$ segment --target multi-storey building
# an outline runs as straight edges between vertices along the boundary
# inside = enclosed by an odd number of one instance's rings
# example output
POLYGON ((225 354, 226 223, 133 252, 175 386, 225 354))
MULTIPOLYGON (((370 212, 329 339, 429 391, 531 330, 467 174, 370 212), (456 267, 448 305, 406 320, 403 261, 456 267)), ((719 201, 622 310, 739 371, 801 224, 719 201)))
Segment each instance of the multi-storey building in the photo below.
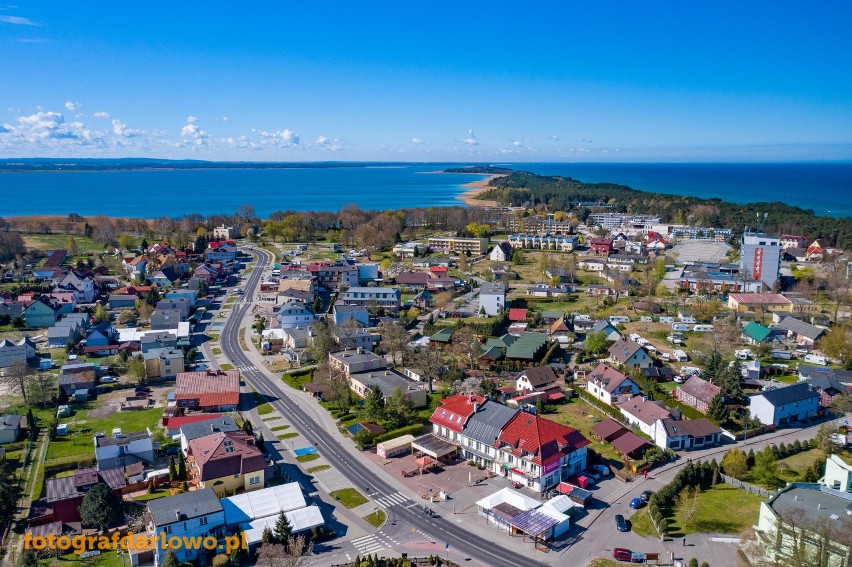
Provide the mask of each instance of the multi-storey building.
POLYGON ((488 238, 438 237, 430 237, 428 240, 428 246, 432 251, 462 253, 470 252, 471 256, 479 256, 485 254, 488 248, 488 238))
POLYGON ((753 281, 763 282, 766 287, 771 289, 778 279, 780 271, 782 252, 781 242, 779 238, 769 236, 761 232, 745 232, 740 239, 740 273, 748 274, 753 281))

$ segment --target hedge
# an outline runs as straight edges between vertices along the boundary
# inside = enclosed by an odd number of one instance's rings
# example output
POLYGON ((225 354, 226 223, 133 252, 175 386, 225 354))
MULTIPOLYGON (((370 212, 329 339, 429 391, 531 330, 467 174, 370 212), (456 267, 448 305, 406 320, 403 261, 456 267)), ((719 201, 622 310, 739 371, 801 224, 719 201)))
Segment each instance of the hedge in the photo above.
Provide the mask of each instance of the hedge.
POLYGON ((45 462, 43 467, 45 477, 50 477, 58 473, 92 466, 95 462, 90 458, 81 459, 78 455, 71 455, 66 457, 55 458, 45 462))
POLYGON ((537 365, 543 366, 548 364, 548 362, 556 350, 560 348, 560 345, 558 341, 554 341, 553 343, 546 352, 542 358, 537 365))
POLYGON ((383 434, 376 437, 372 440, 376 443, 378 443, 406 435, 417 435, 423 432, 424 426, 423 424, 412 424, 383 434))

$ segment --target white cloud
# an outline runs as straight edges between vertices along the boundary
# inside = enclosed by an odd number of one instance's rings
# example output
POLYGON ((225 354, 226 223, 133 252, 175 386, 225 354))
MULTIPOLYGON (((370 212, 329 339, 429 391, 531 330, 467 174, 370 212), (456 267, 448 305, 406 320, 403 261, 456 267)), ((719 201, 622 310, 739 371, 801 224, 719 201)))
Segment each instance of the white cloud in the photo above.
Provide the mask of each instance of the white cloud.
POLYGON ((185 143, 193 141, 196 146, 203 146, 207 145, 208 133, 197 125, 197 117, 193 116, 189 116, 187 119, 187 124, 182 127, 180 134, 181 137, 185 143))
POLYGON ((110 114, 106 112, 96 112, 92 115, 96 118, 109 118, 110 116, 110 114))
POLYGON ((270 145, 282 148, 294 148, 298 146, 300 142, 300 135, 288 129, 272 132, 264 130, 253 129, 251 130, 262 138, 261 144, 270 145))
POLYGON ((555 135, 551 135, 549 139, 553 141, 560 141, 560 139, 557 135, 553 134, 555 135))
POLYGON ((592 140, 583 138, 579 138, 578 137, 577 142, 588 144, 592 143, 592 140))
POLYGON ((474 133, 472 129, 468 129, 468 136, 461 141, 469 146, 477 146, 479 143, 477 138, 474 133))
POLYGON ((5 23, 9 24, 18 25, 37 26, 38 24, 26 18, 15 16, 10 16, 0 15, 0 23, 5 23))
POLYGON ((416 137, 412 137, 411 142, 414 145, 421 145, 425 143, 421 138, 416 137))
POLYGON ((112 127, 112 131, 115 135, 123 137, 132 137, 139 134, 138 133, 128 128, 126 124, 122 123, 119 119, 114 119, 111 121, 112 127))
POLYGON ((189 124, 193 124, 197 122, 198 120, 198 118, 192 115, 187 117, 186 122, 189 124))
POLYGON ((82 103, 69 100, 67 101, 66 101, 64 105, 66 109, 73 112, 81 107, 82 107, 82 103))
POLYGON ((330 151, 340 151, 342 148, 337 138, 331 139, 325 136, 321 135, 315 140, 315 145, 320 149, 330 151))
POLYGON ((214 118, 214 121, 219 122, 219 121, 227 123, 230 122, 230 118, 227 116, 223 115, 223 116, 214 118))
POLYGON ((518 148, 522 147, 524 146, 524 142, 520 140, 512 140, 511 142, 513 147, 518 148))

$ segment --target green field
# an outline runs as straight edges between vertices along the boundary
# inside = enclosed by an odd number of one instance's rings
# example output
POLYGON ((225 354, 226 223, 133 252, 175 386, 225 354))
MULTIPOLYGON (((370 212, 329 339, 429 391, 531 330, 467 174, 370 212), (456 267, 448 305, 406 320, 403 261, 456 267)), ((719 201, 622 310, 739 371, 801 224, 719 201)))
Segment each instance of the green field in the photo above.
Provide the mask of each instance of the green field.
POLYGON ((346 488, 330 492, 329 495, 348 508, 354 508, 369 501, 359 492, 353 488, 346 488))
POLYGON ((622 457, 610 444, 599 441, 591 435, 591 427, 608 416, 599 410, 579 398, 575 397, 565 404, 555 405, 556 413, 544 414, 547 419, 572 427, 580 431, 585 437, 591 441, 589 448, 593 450, 605 460, 608 465, 620 469, 624 467, 624 462, 622 457))
POLYGON ((50 442, 47 455, 47 461, 58 458, 74 456, 94 458, 94 450, 93 433, 102 432, 106 435, 111 435, 113 428, 120 428, 125 433, 143 430, 147 428, 154 430, 162 416, 163 408, 158 408, 121 412, 115 412, 106 418, 89 420, 87 416, 89 411, 95 407, 92 401, 85 404, 74 405, 79 408, 72 416, 62 419, 59 423, 69 423, 69 434, 65 436, 59 436, 54 440, 50 442))
POLYGON ((320 455, 317 453, 312 453, 310 454, 300 455, 296 457, 296 460, 301 463, 304 463, 319 459, 320 455))
POLYGON ((758 496, 725 484, 719 484, 713 488, 702 492, 699 499, 700 505, 698 512, 686 526, 685 519, 680 512, 669 518, 669 535, 674 537, 701 532, 709 532, 731 534, 738 534, 754 524, 758 517, 760 504, 763 499, 758 496))
POLYGON ((787 482, 795 482, 801 480, 800 476, 808 466, 824 456, 820 449, 809 449, 777 461, 780 478, 787 482))
POLYGON ((368 515, 362 518, 372 525, 377 528, 381 527, 384 523, 386 519, 386 515, 384 511, 379 508, 377 511, 368 515))
MULTIPOLYGON (((24 242, 28 249, 35 249, 44 252, 55 249, 66 249, 68 245, 69 235, 65 234, 46 234, 28 233, 23 235, 24 242)), ((92 239, 82 235, 71 235, 77 246, 79 254, 84 254, 88 252, 103 252, 104 248, 101 244, 95 243, 92 239)))

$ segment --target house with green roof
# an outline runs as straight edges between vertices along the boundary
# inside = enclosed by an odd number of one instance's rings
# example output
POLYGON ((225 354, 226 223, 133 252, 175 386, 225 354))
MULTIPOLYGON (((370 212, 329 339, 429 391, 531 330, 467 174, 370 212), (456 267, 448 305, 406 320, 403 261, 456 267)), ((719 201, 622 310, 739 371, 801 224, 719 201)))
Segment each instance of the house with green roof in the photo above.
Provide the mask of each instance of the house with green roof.
POLYGON ((435 333, 429 337, 429 344, 436 343, 440 346, 449 344, 453 335, 454 331, 451 327, 442 327, 435 333))
POLYGON ((517 339, 506 349, 506 358, 518 360, 533 360, 543 355, 549 343, 549 338, 546 333, 532 332, 526 332, 519 335, 517 339))
POLYGON ((753 345, 772 342, 776 340, 775 335, 772 330, 751 320, 744 328, 741 336, 744 341, 753 345))
POLYGON ((495 361, 505 357, 509 346, 516 342, 517 338, 512 335, 507 333, 500 337, 494 337, 488 338, 483 346, 483 354, 481 355, 481 359, 495 361))

